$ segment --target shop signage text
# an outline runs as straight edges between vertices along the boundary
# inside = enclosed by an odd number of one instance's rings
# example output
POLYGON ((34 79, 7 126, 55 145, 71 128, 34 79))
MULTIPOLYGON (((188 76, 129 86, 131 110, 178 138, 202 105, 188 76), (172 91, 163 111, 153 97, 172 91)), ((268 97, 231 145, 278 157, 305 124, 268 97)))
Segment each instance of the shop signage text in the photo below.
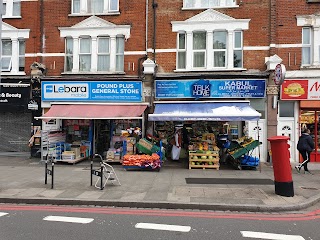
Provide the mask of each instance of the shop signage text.
POLYGON ((42 101, 98 101, 121 102, 142 102, 142 86, 141 82, 136 81, 126 82, 100 82, 96 81, 92 82, 62 82, 42 82, 42 101))
POLYGON ((285 80, 282 86, 281 87, 281 100, 320 100, 320 80, 312 79, 307 79, 303 80, 285 80))
POLYGON ((197 81, 191 80, 156 80, 155 82, 156 98, 160 99, 163 98, 196 98, 196 99, 201 97, 206 98, 264 98, 266 89, 266 80, 253 80, 201 80, 197 81))
POLYGON ((0 112, 8 112, 25 111, 27 108, 28 102, 30 98, 30 86, 24 85, 19 86, 15 85, 3 85, 1 86, 0 97, 0 112))

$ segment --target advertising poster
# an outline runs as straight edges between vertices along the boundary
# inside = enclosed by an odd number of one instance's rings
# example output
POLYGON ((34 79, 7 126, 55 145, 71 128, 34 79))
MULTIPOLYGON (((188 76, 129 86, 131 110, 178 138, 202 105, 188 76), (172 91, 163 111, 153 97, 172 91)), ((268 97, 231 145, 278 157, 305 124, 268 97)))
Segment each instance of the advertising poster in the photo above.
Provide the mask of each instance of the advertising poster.
POLYGON ((320 100, 320 80, 312 79, 308 79, 304 80, 285 80, 282 85, 281 88, 281 100, 320 100))

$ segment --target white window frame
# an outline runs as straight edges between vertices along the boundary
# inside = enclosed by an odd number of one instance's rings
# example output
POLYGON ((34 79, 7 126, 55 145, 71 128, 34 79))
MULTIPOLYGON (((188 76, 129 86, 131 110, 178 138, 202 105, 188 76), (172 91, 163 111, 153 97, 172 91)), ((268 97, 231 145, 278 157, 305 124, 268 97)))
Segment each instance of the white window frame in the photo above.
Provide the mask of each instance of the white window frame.
POLYGON ((194 33, 193 31, 192 42, 192 68, 195 69, 204 69, 206 68, 207 50, 207 34, 205 34, 205 48, 201 49, 195 49, 194 46, 194 34, 197 33, 206 33, 203 31, 195 31, 194 33), (204 55, 204 66, 195 66, 195 54, 197 54, 198 53, 203 53, 204 55))
MULTIPOLYGON (((229 71, 246 70, 242 67, 234 67, 234 34, 237 32, 243 32, 249 28, 249 23, 250 19, 236 19, 212 9, 208 9, 190 18, 183 21, 172 21, 172 31, 178 33, 176 34, 185 33, 186 35, 186 69, 179 69, 176 64, 176 72, 181 71, 181 72, 192 71, 200 71, 204 69, 207 71, 229 71), (207 45, 206 50, 206 65, 203 69, 193 67, 193 33, 198 31, 206 32, 207 45), (215 31, 225 31, 227 35, 226 46, 226 61, 225 67, 215 67, 213 58, 214 54, 213 43, 213 35, 215 31), (219 21, 208 21, 208 19, 219 19, 219 21)), ((178 43, 176 45, 176 52, 178 52, 178 43)), ((243 52, 243 43, 241 46, 243 52)), ((176 63, 177 61, 177 53, 176 56, 176 63)), ((178 35, 176 40, 178 41, 178 35)))
POLYGON ((119 0, 104 0, 103 7, 104 8, 100 11, 102 12, 93 12, 89 9, 88 2, 89 1, 94 1, 92 0, 72 0, 71 3, 71 15, 99 15, 118 14, 119 12, 119 0), (75 12, 74 5, 74 1, 77 1, 79 5, 79 11, 75 12), (116 7, 117 8, 113 9, 111 8, 114 3, 115 3, 116 7))
POLYGON ((227 64, 228 54, 227 56, 228 38, 228 33, 225 31, 213 31, 213 38, 215 33, 222 32, 226 34, 226 39, 225 48, 213 48, 213 44, 212 46, 213 50, 212 49, 213 53, 213 57, 212 55, 213 63, 213 68, 226 68, 227 64), (216 66, 215 63, 215 55, 216 53, 220 53, 223 52, 225 53, 224 66, 216 66))
POLYGON ((185 69, 186 67, 186 60, 187 56, 186 47, 187 43, 186 38, 187 40, 186 34, 183 32, 181 32, 177 34, 177 54, 176 63, 177 69, 185 69), (179 65, 179 55, 180 53, 184 54, 184 67, 180 68, 179 65), (183 49, 180 45, 180 36, 184 36, 184 46, 183 49))
POLYGON ((319 24, 320 20, 320 16, 319 14, 315 14, 313 15, 305 15, 297 16, 297 26, 302 27, 301 34, 301 67, 306 68, 315 68, 313 67, 319 68, 320 66, 320 29, 319 24), (309 64, 303 61, 303 49, 308 49, 306 48, 310 48, 310 62, 309 64), (310 33, 309 37, 310 41, 309 43, 303 41, 304 37, 304 33, 303 33, 305 29, 310 29, 310 33))
POLYGON ((65 56, 64 67, 65 71, 72 71, 73 67, 73 39, 69 37, 65 39, 65 56), (70 49, 68 47, 68 42, 69 40, 71 44, 72 42, 72 49, 70 53, 66 50, 70 49), (71 63, 70 70, 68 70, 68 59, 71 59, 71 63))
POLYGON ((301 55, 302 53, 301 60, 301 65, 304 66, 310 66, 312 61, 312 31, 311 27, 303 27, 302 30, 302 44, 301 55), (309 54, 305 55, 307 53, 303 50, 307 50, 309 54), (307 30, 307 34, 306 32, 307 30))
POLYGON ((79 72, 88 72, 88 70, 85 70, 88 68, 90 72, 91 67, 92 57, 92 51, 91 53, 92 45, 92 41, 91 37, 87 36, 84 36, 79 38, 79 64, 79 72), (83 66, 82 68, 81 65, 81 59, 82 55, 84 57, 89 57, 90 61, 88 64, 89 66, 84 70, 83 66), (87 52, 82 52, 81 49, 82 42, 85 42, 83 41, 88 41, 89 45, 90 44, 88 48, 90 50, 87 52))
POLYGON ((116 39, 116 55, 115 53, 116 61, 116 71, 123 72, 124 70, 124 51, 118 52, 119 47, 118 46, 120 39, 123 44, 123 50, 125 46, 124 42, 125 43, 123 36, 117 36, 116 39), (123 61, 119 61, 120 58, 123 61), (121 62, 121 65, 117 64, 121 62))
POLYGON ((237 2, 237 0, 183 0, 183 9, 200 9, 217 8, 221 8, 238 7, 237 2))
POLYGON ((96 44, 98 44, 97 49, 97 58, 98 56, 97 63, 97 71, 110 71, 110 41, 111 43, 110 37, 98 37, 97 39, 98 43, 96 44), (99 56, 105 56, 109 57, 109 64, 106 69, 107 70, 99 70, 99 56), (108 44, 109 46, 106 52, 100 52, 99 50, 100 40, 102 40, 103 39, 108 39, 108 44))
POLYGON ((233 63, 233 67, 236 68, 243 68, 243 32, 241 31, 235 31, 234 34, 234 41, 233 50, 234 56, 236 51, 242 52, 241 53, 241 59, 240 66, 235 66, 235 63, 233 63), (238 48, 236 45, 236 37, 235 37, 238 32, 241 36, 240 37, 240 45, 238 48))
POLYGON ((21 0, 3 0, 3 10, 2 8, 4 14, 3 14, 2 18, 21 18, 21 0), (18 6, 20 11, 18 15, 14 15, 14 5, 18 6))

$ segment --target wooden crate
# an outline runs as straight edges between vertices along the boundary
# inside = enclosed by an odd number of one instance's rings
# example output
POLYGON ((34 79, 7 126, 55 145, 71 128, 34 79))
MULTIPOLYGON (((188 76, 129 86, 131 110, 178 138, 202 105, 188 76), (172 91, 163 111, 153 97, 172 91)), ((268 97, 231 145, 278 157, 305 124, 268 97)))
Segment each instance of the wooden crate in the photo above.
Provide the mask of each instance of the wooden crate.
POLYGON ((215 153, 210 154, 200 153, 194 153, 190 152, 189 155, 189 169, 195 168, 210 169, 215 169, 219 170, 219 154, 215 153), (191 163, 194 162, 200 162, 200 165, 194 164, 191 163), (193 159, 194 155, 198 157, 198 159, 193 159), (202 159, 201 157, 206 155, 206 159, 202 159), (207 164, 207 165, 205 164, 210 162, 214 163, 211 165, 207 164), (212 156, 212 159, 208 159, 209 156, 212 156))

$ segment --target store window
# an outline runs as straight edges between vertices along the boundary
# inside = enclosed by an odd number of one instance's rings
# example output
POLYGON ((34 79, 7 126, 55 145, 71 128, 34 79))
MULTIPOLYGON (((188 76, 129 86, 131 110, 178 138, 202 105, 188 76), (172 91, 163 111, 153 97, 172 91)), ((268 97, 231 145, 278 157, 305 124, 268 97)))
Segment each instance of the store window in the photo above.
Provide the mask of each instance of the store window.
POLYGON ((302 53, 301 64, 303 67, 307 67, 318 66, 320 63, 320 45, 319 41, 320 37, 320 30, 317 23, 320 21, 320 16, 317 14, 313 15, 305 15, 297 16, 297 26, 301 26, 302 27, 301 38, 302 47, 301 52, 302 53))
POLYGON ((118 27, 116 25, 95 16, 93 16, 77 24, 76 26, 64 28, 60 28, 60 33, 61 37, 65 37, 65 73, 85 73, 87 74, 99 72, 109 74, 107 73, 124 72, 124 61, 125 39, 130 36, 130 26, 126 25, 122 25, 118 27), (99 25, 99 29, 94 27, 99 25))
POLYGON ((294 102, 292 101, 279 101, 279 117, 294 117, 294 102))
POLYGON ((2 15, 3 18, 10 18, 21 17, 21 0, 3 0, 3 4, 2 15))
POLYGON ((261 113, 261 117, 259 118, 264 119, 265 119, 265 117, 266 113, 265 115, 266 104, 265 99, 250 99, 250 106, 260 113, 261 113))
POLYGON ((71 10, 72 8, 72 14, 106 14, 110 13, 119 12, 119 0, 73 0, 71 10))
POLYGON ((233 69, 238 70, 243 68, 243 30, 248 29, 248 24, 249 20, 240 21, 218 12, 212 9, 209 9, 185 21, 181 22, 172 21, 172 25, 173 31, 177 33, 176 69, 181 71, 216 70, 226 69, 231 70, 233 69), (217 19, 221 19, 218 23, 212 22, 212 24, 203 23, 204 19, 217 19))
POLYGON ((183 7, 187 9, 192 9, 209 8, 228 7, 233 7, 237 6, 236 1, 237 0, 184 0, 183 3, 183 7))

